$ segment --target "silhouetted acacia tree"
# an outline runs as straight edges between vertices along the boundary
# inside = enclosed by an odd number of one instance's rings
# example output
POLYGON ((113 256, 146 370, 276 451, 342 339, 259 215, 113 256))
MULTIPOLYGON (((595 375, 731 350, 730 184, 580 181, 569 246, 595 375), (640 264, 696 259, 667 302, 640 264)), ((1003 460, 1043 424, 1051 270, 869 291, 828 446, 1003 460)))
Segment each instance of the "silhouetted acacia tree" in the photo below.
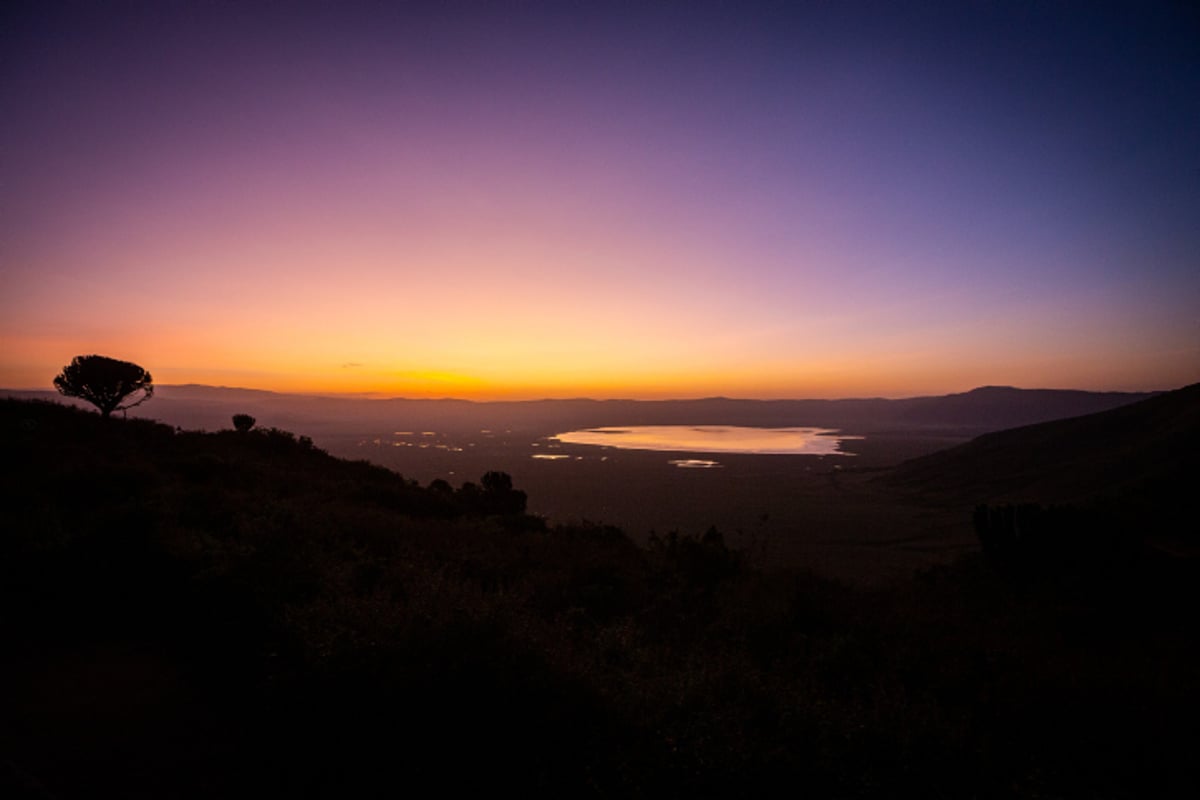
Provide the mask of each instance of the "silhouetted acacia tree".
POLYGON ((238 432, 245 433, 251 430, 256 423, 256 419, 252 416, 247 414, 235 414, 232 418, 233 425, 238 432))
POLYGON ((106 419, 115 410, 126 410, 144 402, 153 396, 152 376, 145 369, 133 363, 97 355, 75 356, 53 382, 57 390, 65 396, 81 398, 95 405, 106 419), (122 404, 125 399, 139 392, 141 396, 136 401, 122 404))

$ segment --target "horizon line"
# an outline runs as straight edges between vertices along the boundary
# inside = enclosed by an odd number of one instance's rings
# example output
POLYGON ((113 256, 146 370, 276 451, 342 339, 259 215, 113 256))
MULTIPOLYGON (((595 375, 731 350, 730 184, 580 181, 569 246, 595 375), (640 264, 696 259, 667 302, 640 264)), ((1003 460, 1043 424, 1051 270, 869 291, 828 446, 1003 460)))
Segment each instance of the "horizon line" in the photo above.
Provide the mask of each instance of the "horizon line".
MULTIPOLYGON (((656 398, 571 396, 551 397, 547 396, 518 399, 481 399, 451 396, 421 397, 390 395, 379 392, 320 392, 282 391, 249 387, 194 383, 156 384, 155 389, 185 389, 192 388, 236 392, 248 392, 266 395, 317 399, 419 402, 451 402, 481 404, 561 402, 624 402, 647 403, 722 401, 731 402, 829 402, 882 400, 889 401, 947 397, 987 390, 1006 390, 1038 392, 1076 392, 1094 394, 1154 395, 1185 388, 1188 384, 1170 389, 1105 389, 1101 390, 1053 387, 1021 387, 1005 384, 984 384, 960 391, 890 396, 880 395, 862 395, 838 397, 735 397, 723 395, 709 395, 697 397, 660 397, 656 398)), ((56 397, 60 395, 53 389, 38 387, 0 387, 0 392, 42 393, 56 397)))

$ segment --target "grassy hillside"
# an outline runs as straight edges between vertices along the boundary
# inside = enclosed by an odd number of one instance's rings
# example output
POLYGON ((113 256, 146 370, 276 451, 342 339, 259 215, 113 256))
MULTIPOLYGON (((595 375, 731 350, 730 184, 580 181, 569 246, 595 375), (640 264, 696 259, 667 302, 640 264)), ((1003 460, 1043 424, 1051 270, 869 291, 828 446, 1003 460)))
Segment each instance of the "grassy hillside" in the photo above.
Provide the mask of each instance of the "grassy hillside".
POLYGON ((1200 383, 1108 411, 983 435, 965 444, 908 462, 897 468, 889 480, 932 496, 973 502, 1014 501, 1132 504, 1150 512, 1156 507, 1172 514, 1190 498, 1192 476, 1200 473, 1200 383))
POLYGON ((495 477, 477 487, 418 486, 376 466, 338 460, 283 431, 190 433, 146 421, 109 419, 52 404, 4 401, 0 405, 0 454, 9 476, 0 489, 0 632, 9 654, 0 667, 0 788, 9 795, 55 797, 361 796, 513 786, 524 792, 664 796, 759 793, 780 785, 826 797, 1105 796, 1180 793, 1196 788, 1197 643, 1190 611, 1198 597, 1191 562, 1148 557, 1115 567, 1082 560, 1031 572, 974 558, 888 591, 856 591, 803 572, 755 573, 712 531, 667 535, 640 549, 614 528, 547 526, 520 513, 522 497, 495 477))

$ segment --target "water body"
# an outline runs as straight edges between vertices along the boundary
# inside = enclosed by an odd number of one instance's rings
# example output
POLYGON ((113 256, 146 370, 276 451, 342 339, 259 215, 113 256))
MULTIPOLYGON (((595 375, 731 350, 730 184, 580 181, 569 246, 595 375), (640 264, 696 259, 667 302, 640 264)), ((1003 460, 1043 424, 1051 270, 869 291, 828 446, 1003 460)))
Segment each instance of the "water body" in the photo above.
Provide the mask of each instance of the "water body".
POLYGON ((566 444, 594 445, 625 449, 696 453, 796 455, 854 455, 840 449, 842 441, 861 437, 838 435, 835 429, 793 427, 789 428, 761 428, 717 425, 701 426, 658 426, 601 427, 562 433, 550 438, 566 444))
POLYGON ((704 469, 721 468, 723 465, 716 461, 700 459, 677 459, 668 461, 668 463, 679 468, 694 469, 704 469))

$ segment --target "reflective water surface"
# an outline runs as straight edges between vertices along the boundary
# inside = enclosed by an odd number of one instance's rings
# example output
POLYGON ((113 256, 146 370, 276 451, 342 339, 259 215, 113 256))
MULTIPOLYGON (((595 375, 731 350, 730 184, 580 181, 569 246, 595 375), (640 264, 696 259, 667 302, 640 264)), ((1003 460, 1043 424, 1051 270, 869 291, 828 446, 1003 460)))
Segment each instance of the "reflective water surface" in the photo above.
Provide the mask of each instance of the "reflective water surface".
POLYGON ((716 461, 711 460, 693 459, 678 459, 668 461, 668 463, 680 468, 697 469, 704 469, 721 468, 723 465, 716 461))
POLYGON ((642 426, 593 428, 558 434, 550 438, 568 444, 598 445, 624 449, 704 453, 848 455, 839 448, 842 441, 862 437, 838 436, 836 430, 819 428, 761 428, 717 425, 709 426, 680 426, 642 426))

